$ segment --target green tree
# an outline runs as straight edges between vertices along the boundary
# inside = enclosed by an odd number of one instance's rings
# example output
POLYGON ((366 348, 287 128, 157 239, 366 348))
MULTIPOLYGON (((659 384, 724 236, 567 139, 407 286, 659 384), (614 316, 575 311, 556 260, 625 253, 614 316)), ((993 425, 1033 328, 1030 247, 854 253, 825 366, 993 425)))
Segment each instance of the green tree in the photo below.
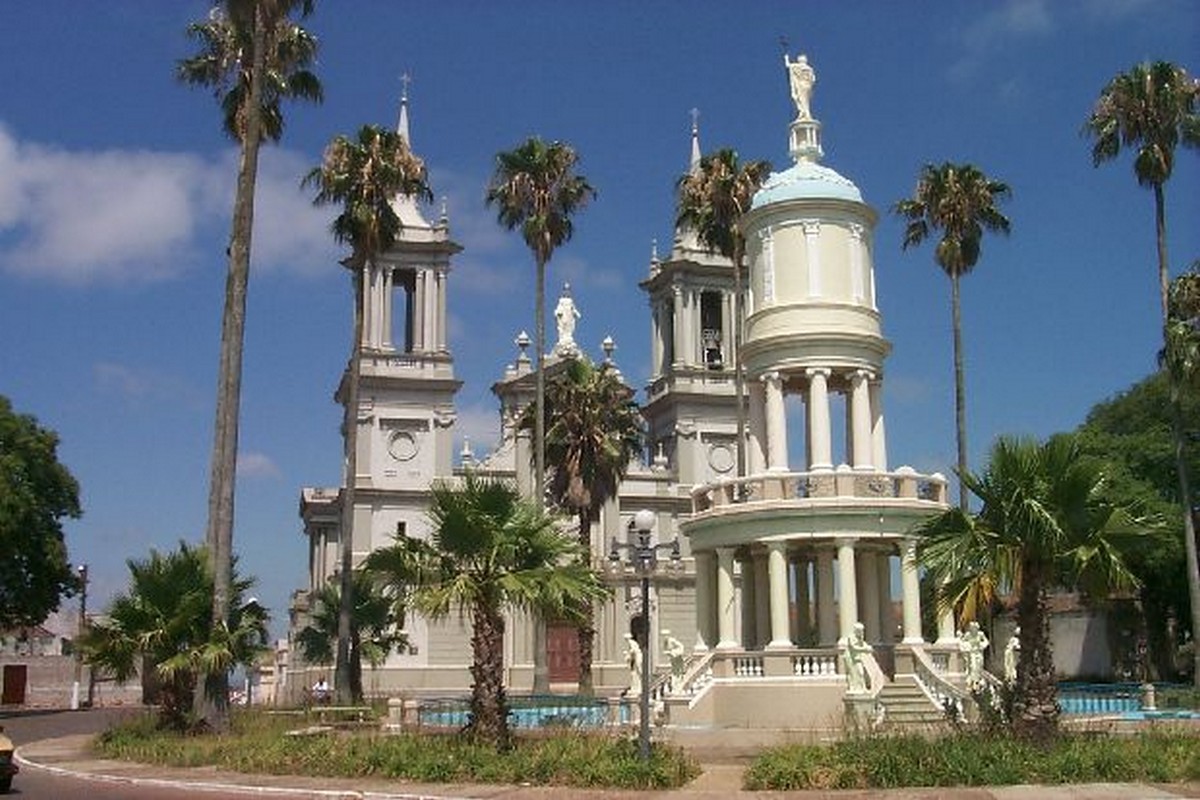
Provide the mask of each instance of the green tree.
MULTIPOLYGON (((546 472, 544 413, 545 401, 545 268, 556 249, 571 239, 574 229, 572 217, 586 206, 597 194, 585 177, 575 173, 579 158, 577 152, 567 143, 556 141, 548 143, 537 137, 531 137, 514 149, 497 153, 495 170, 488 184, 485 201, 488 206, 496 208, 498 223, 509 230, 519 229, 535 260, 535 321, 536 355, 534 453, 534 497, 539 504, 544 504, 546 472)), ((545 661, 544 620, 538 620, 535 647, 534 692, 545 693, 549 690, 548 674, 545 661)))
MULTIPOLYGON (((222 106, 224 131, 240 144, 241 153, 233 211, 221 336, 206 538, 216 577, 212 614, 217 621, 226 618, 229 601, 244 332, 258 157, 262 137, 278 142, 283 130, 282 100, 296 98, 319 102, 323 98, 320 82, 309 69, 316 56, 317 41, 289 17, 297 8, 303 17, 312 11, 313 0, 226 0, 215 5, 206 20, 189 25, 187 34, 201 46, 198 55, 177 62, 176 75, 185 83, 211 88, 222 106)), ((198 707, 215 730, 228 728, 227 687, 218 686, 215 696, 199 696, 198 707)))
MULTIPOLYGON (((357 705, 364 697, 362 679, 363 659, 373 667, 379 667, 394 649, 407 645, 407 638, 397 628, 397 623, 403 623, 403 615, 398 620, 393 616, 394 600, 386 595, 368 574, 356 570, 353 576, 353 610, 349 652, 351 662, 350 677, 352 701, 357 705)), ((334 665, 341 601, 340 585, 332 580, 315 593, 309 623, 297 633, 296 642, 305 660, 311 664, 334 665)))
POLYGON ((332 223, 332 232, 337 242, 351 245, 351 254, 343 263, 353 275, 354 317, 351 356, 339 397, 344 403, 345 473, 341 504, 340 613, 334 689, 340 703, 351 701, 350 647, 353 613, 352 552, 357 465, 358 412, 364 320, 365 284, 377 258, 393 246, 403 226, 391 202, 400 195, 427 201, 432 199, 424 162, 412 152, 404 135, 373 125, 364 125, 355 138, 337 135, 325 149, 322 163, 305 176, 304 185, 317 185, 316 205, 341 204, 342 210, 332 223))
POLYGON ((58 437, 54 432, 39 425, 35 417, 16 413, 7 397, 0 396, 0 629, 39 624, 59 606, 60 598, 71 593, 75 586, 62 529, 63 519, 81 517, 78 484, 57 456, 58 437))
POLYGON ((741 219, 750 209, 752 198, 770 174, 771 166, 767 161, 740 162, 736 150, 725 148, 703 156, 698 166, 677 180, 677 226, 692 228, 701 243, 709 250, 731 259, 734 273, 734 297, 733 356, 737 437, 736 454, 738 477, 746 474, 745 440, 744 373, 741 354, 744 322, 744 272, 745 238, 741 219))
POLYGON ((578 544, 558 530, 557 521, 534 502, 523 498, 513 485, 468 474, 461 484, 434 483, 429 514, 433 529, 428 540, 400 535, 395 545, 372 552, 364 566, 412 604, 412 608, 432 620, 444 620, 454 610, 472 621, 472 690, 467 734, 504 749, 511 743, 504 675, 503 644, 506 612, 516 609, 544 613, 566 613, 588 601, 605 597, 606 591, 598 576, 582 561, 578 544))
MULTIPOLYGON (((568 360, 563 371, 551 377, 547 385, 545 413, 546 457, 550 467, 549 492, 559 507, 573 512, 578 521, 578 539, 584 563, 591 567, 591 527, 604 505, 617 495, 619 485, 627 473, 630 462, 638 456, 643 446, 643 425, 633 390, 624 383, 615 367, 608 363, 597 366, 585 358, 568 360)), ((594 691, 592 671, 594 631, 592 603, 588 602, 579 612, 579 692, 589 696, 594 691)), ((520 422, 527 431, 534 425, 532 406, 520 422)))
MULTIPOLYGON (((1092 162, 1097 165, 1116 158, 1123 147, 1135 150, 1133 167, 1139 184, 1151 188, 1154 196, 1157 261, 1164 344, 1169 345, 1170 319, 1164 186, 1173 173, 1176 146, 1200 147, 1200 81, 1190 77, 1185 69, 1168 62, 1141 63, 1113 78, 1102 91, 1084 127, 1084 134, 1092 139, 1092 162)), ((1190 479, 1184 456, 1184 428, 1176 375, 1169 369, 1168 376, 1172 382, 1172 406, 1177 476, 1183 516, 1192 620, 1200 620, 1200 571, 1190 479)), ((1195 647, 1194 684, 1200 689, 1200 647, 1195 647)))
MULTIPOLYGON (((1162 526, 1147 533, 1145 545, 1127 554, 1127 562, 1139 581, 1138 595, 1151 664, 1159 679, 1170 679, 1177 674, 1176 653, 1184 632, 1192 629, 1186 558, 1176 476, 1170 409, 1170 388, 1166 373, 1159 371, 1113 397, 1095 405, 1075 433, 1083 452, 1103 463, 1110 497, 1123 504, 1141 509, 1144 514, 1163 521, 1162 526)), ((1193 473, 1200 469, 1200 437, 1189 437, 1187 454, 1188 468, 1193 473)), ((1200 395, 1192 393, 1184 397, 1185 418, 1200 422, 1200 395)))
POLYGON ((997 203, 1011 195, 1010 188, 1004 183, 990 179, 974 165, 945 162, 940 165, 926 164, 921 170, 913 197, 899 201, 891 208, 893 212, 907 221, 902 242, 902 250, 919 245, 936 232, 941 232, 935 250, 935 260, 950 279, 951 287, 957 454, 957 471, 959 475, 959 504, 964 513, 968 511, 968 495, 964 477, 967 473, 966 408, 960 297, 960 278, 970 273, 980 257, 983 232, 988 231, 1008 234, 1011 222, 997 209, 997 203))
POLYGON ((1110 590, 1131 587, 1136 582, 1122 555, 1139 542, 1146 523, 1109 499, 1104 474, 1095 460, 1083 457, 1075 437, 1063 434, 1044 443, 1001 436, 994 444, 982 474, 963 474, 964 483, 983 502, 980 511, 972 516, 955 507, 918 525, 918 558, 938 588, 938 607, 951 609, 982 578, 1017 594, 1017 620, 1021 630, 1021 645, 1014 696, 1014 729, 1021 735, 1041 739, 1056 732, 1058 712, 1047 606, 1048 593, 1057 586, 1079 587, 1093 596, 1106 596, 1110 590))
POLYGON ((181 542, 178 550, 163 554, 152 549, 148 559, 129 559, 130 583, 128 589, 114 598, 103 616, 92 624, 80 643, 85 660, 99 671, 123 683, 136 676, 141 669, 153 669, 159 682, 160 724, 177 729, 187 728, 194 695, 200 680, 213 685, 237 665, 250 665, 264 648, 268 612, 253 599, 244 597, 255 581, 238 577, 234 567, 229 615, 222 625, 212 625, 211 612, 214 582, 207 551, 181 542))

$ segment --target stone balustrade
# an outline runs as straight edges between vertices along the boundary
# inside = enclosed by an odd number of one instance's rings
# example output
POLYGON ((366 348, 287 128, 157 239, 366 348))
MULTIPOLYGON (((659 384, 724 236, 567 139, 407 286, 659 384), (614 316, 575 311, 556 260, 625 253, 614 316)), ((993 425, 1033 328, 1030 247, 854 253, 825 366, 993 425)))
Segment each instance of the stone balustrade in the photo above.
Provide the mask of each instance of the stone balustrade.
POLYGON ((819 500, 842 498, 924 501, 943 506, 947 503, 948 484, 946 478, 939 473, 928 475, 918 473, 908 466, 893 471, 879 472, 858 472, 845 464, 834 470, 818 470, 803 472, 769 472, 737 479, 725 479, 697 487, 692 493, 693 514, 724 506, 743 503, 819 500))

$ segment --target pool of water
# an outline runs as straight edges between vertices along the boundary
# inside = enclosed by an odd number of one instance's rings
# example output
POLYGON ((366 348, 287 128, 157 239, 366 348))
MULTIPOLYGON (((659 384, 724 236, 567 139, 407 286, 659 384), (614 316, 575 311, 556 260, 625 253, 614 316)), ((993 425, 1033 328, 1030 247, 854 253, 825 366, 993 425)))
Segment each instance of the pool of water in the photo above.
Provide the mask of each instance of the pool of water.
POLYGON ((1159 720, 1182 719, 1200 719, 1200 712, 1182 709, 1165 709, 1163 710, 1141 710, 1125 712, 1121 714, 1121 719, 1140 720, 1159 720))
MULTIPOLYGON (((509 720, 511 727, 519 729, 534 729, 553 726, 585 728, 600 728, 616 725, 626 725, 632 721, 632 710, 628 704, 617 704, 597 703, 592 705, 556 704, 516 707, 509 710, 509 720)), ((469 710, 463 703, 441 705, 435 704, 421 710, 420 719, 423 725, 438 727, 463 728, 469 720, 469 710)))

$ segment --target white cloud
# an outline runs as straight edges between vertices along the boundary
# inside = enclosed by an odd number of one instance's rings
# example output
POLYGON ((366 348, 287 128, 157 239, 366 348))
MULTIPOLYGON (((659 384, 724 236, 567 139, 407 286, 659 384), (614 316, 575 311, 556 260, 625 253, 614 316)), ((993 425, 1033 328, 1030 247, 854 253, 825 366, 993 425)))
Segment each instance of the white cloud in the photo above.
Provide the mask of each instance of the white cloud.
POLYGON ((496 406, 474 405, 458 409, 455 425, 455 458, 461 451, 464 439, 469 440, 472 451, 477 459, 482 459, 495 448, 499 441, 500 433, 500 419, 496 406))
POLYGON ((953 79, 962 81, 973 77, 983 62, 993 53, 1015 40, 1047 35, 1055 29, 1047 0, 1007 0, 1007 2, 987 5, 981 4, 972 7, 991 9, 961 31, 959 38, 965 52, 950 68, 950 75, 953 79))
POLYGON ((237 473, 239 477, 256 478, 277 478, 282 476, 281 470, 269 456, 258 452, 239 453, 237 461, 237 473))
MULTIPOLYGON (((194 154, 137 150, 71 151, 56 146, 18 140, 6 127, 0 127, 0 233, 0 270, 71 285, 144 282, 176 278, 204 258, 206 263, 224 265, 238 156, 234 147, 214 159, 194 154)), ((257 268, 315 274, 336 264, 337 248, 327 230, 333 213, 311 206, 311 194, 298 188, 308 161, 297 152, 264 147, 257 178, 253 262, 257 268)))

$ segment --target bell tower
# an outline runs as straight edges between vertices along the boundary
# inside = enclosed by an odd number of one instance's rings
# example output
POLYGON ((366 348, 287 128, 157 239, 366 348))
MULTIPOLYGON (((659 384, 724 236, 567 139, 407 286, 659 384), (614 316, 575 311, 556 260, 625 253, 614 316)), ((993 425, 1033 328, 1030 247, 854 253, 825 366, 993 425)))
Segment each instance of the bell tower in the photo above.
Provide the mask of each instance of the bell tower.
MULTIPOLYGON (((681 484, 697 484, 736 474, 736 421, 733 342, 734 278, 732 261, 706 249, 690 226, 677 226, 669 258, 661 260, 655 245, 651 257, 648 277, 639 285, 647 294, 651 310, 651 379, 643 412, 647 420, 652 463, 673 470, 681 484)), ((690 171, 699 170, 701 160, 697 110, 692 111, 690 171)))

